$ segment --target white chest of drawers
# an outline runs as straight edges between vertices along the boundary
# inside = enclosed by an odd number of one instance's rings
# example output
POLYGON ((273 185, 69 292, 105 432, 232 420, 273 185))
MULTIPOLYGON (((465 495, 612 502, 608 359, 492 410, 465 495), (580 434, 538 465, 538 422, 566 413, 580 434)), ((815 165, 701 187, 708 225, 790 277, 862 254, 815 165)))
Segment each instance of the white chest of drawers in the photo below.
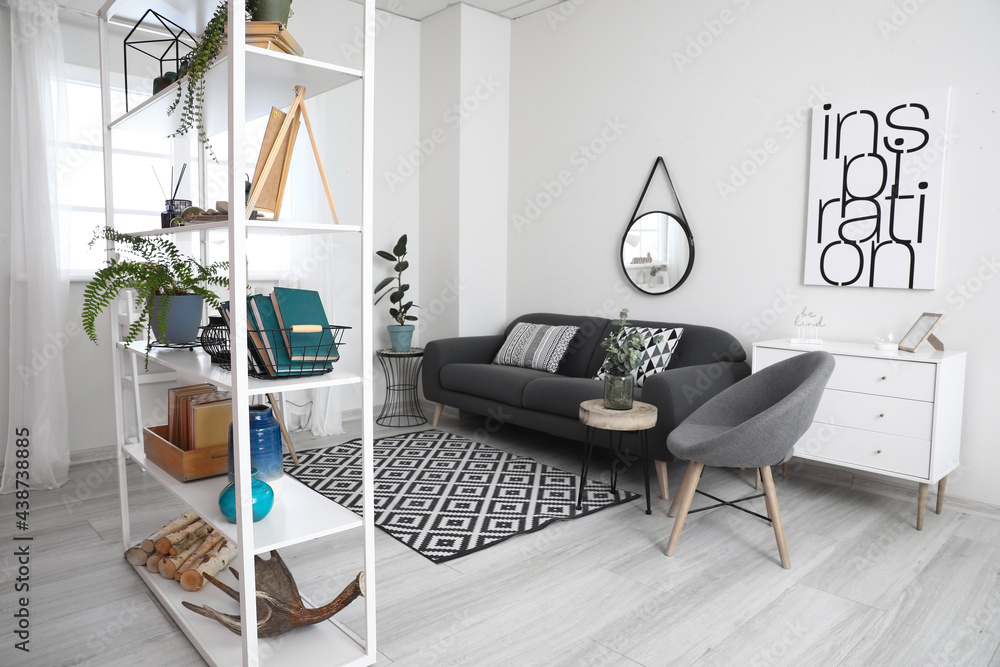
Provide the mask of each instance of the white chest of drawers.
POLYGON ((786 339, 753 343, 752 366, 754 372, 780 361, 804 352, 821 349, 834 355, 836 365, 809 431, 796 444, 794 453, 798 457, 919 482, 917 529, 922 528, 929 483, 938 483, 937 513, 941 512, 947 475, 959 465, 966 352, 923 350, 913 353, 898 351, 882 352, 867 344, 826 342, 821 346, 793 345, 786 339))

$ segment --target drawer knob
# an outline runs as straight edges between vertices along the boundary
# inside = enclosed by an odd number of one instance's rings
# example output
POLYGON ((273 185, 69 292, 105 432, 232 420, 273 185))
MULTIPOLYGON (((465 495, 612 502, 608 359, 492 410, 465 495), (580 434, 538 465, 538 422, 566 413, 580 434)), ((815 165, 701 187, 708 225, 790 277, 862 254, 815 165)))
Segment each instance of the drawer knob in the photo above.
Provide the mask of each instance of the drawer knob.
POLYGON ((879 416, 880 418, 884 418, 885 417, 885 413, 880 413, 879 416))
POLYGON ((887 376, 883 376, 882 375, 881 380, 887 380, 887 376))
POLYGON ((875 453, 880 454, 884 451, 881 449, 880 449, 875 453))

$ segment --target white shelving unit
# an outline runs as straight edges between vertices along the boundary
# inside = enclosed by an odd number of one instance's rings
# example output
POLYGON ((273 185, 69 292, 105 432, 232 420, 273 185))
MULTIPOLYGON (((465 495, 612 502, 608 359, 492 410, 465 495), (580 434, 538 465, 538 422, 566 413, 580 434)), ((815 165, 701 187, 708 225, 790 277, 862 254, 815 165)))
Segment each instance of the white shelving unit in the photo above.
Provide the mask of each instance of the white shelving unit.
MULTIPOLYGON (((374 664, 376 656, 372 443, 372 265, 374 51, 372 37, 366 30, 362 70, 245 46, 244 0, 230 0, 229 45, 217 59, 208 76, 204 116, 209 135, 226 130, 228 164, 241 164, 246 153, 245 123, 291 101, 279 92, 304 85, 308 98, 360 79, 363 90, 361 221, 339 225, 310 221, 248 221, 238 215, 226 221, 169 229, 149 229, 137 235, 200 234, 203 244, 210 235, 227 237, 230 257, 231 345, 232 371, 221 370, 202 350, 153 349, 148 363, 170 369, 179 380, 211 383, 233 394, 234 454, 238 502, 236 525, 223 519, 217 501, 224 477, 181 483, 144 456, 143 444, 127 437, 123 391, 132 391, 137 425, 143 422, 137 384, 145 343, 112 345, 123 548, 132 545, 126 467, 129 458, 239 547, 239 554, 232 564, 241 574, 238 581, 227 573, 222 578, 240 592, 241 637, 214 621, 194 614, 180 604, 184 600, 232 612, 234 601, 209 585, 196 593, 185 592, 177 583, 135 569, 206 661, 213 665, 323 665, 357 667, 374 664), (356 286, 361 296, 361 321, 348 323, 362 359, 361 375, 337 370, 323 375, 267 381, 247 376, 246 303, 239 295, 246 294, 246 235, 359 234, 361 235, 360 275, 356 286), (255 396, 292 390, 360 384, 362 392, 363 519, 286 475, 270 515, 255 524, 250 519, 249 406, 255 396), (254 555, 347 531, 362 531, 365 561, 356 566, 365 573, 365 596, 354 604, 365 604, 364 629, 361 635, 333 620, 293 631, 275 640, 257 640, 254 555), (131 380, 121 374, 129 366, 131 380)), ((99 12, 103 104, 105 191, 108 226, 114 226, 113 139, 119 129, 162 137, 175 131, 179 114, 168 116, 165 111, 176 95, 177 83, 146 100, 121 117, 111 118, 109 53, 121 45, 109 37, 109 19, 135 22, 150 8, 197 33, 213 14, 215 3, 207 0, 109 0, 99 12)), ((228 188, 229 211, 243 211, 244 180, 230 178, 228 188)), ((374 25, 375 0, 363 0, 362 25, 374 25)), ((309 3, 321 4, 321 0, 299 0, 295 8, 301 21, 309 15, 309 3)), ((331 559, 331 569, 343 570, 346 564, 331 559)), ((115 341, 119 333, 117 323, 112 327, 115 341)))

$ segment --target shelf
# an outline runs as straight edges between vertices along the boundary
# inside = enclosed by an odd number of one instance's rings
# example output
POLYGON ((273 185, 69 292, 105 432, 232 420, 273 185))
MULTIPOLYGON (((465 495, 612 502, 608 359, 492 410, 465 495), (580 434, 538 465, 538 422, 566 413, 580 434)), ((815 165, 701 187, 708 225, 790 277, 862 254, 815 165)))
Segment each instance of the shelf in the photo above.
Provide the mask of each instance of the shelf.
MULTIPOLYGON (((303 235, 334 233, 361 233, 361 227, 357 225, 339 225, 327 223, 306 223, 285 221, 255 220, 246 220, 246 226, 249 233, 260 234, 303 235)), ((229 221, 220 221, 208 223, 187 225, 182 227, 163 228, 131 233, 132 236, 155 236, 218 230, 228 231, 229 221)))
MULTIPOLYGON (((239 604, 209 583, 198 592, 185 591, 176 581, 164 579, 151 573, 142 566, 134 570, 147 585, 208 664, 228 667, 242 664, 242 650, 240 638, 215 620, 203 617, 183 607, 182 601, 209 606, 224 613, 239 614, 239 604)), ((319 664, 343 667, 357 667, 373 664, 374 660, 367 657, 364 648, 334 620, 329 620, 315 625, 299 628, 277 638, 260 640, 261 661, 268 666, 289 665, 296 667, 319 664), (338 656, 336 661, 331 661, 331 656, 338 656)), ((216 577, 238 591, 239 583, 227 569, 216 577)), ((303 600, 309 607, 314 603, 303 600)))
MULTIPOLYGON (((254 524, 253 553, 257 554, 360 527, 363 521, 358 515, 312 490, 286 474, 276 492, 273 508, 265 518, 254 524)), ((125 453, 150 474, 164 487, 185 503, 203 519, 231 541, 236 544, 236 525, 225 519, 218 508, 218 496, 227 483, 226 475, 181 483, 145 456, 142 444, 124 445, 125 453)))
MULTIPOLYGON (((210 383, 224 390, 233 390, 231 373, 212 363, 210 357, 200 347, 189 350, 160 348, 154 347, 149 353, 150 360, 180 373, 192 379, 210 383)), ((361 377, 356 374, 335 370, 329 373, 311 376, 262 380, 250 377, 248 381, 248 395, 263 395, 269 393, 333 386, 341 386, 361 383, 361 377)), ((146 354, 145 342, 137 341, 124 348, 142 357, 146 354)))
MULTIPOLYGON (((294 98, 293 85, 305 86, 308 98, 359 80, 361 71, 283 53, 265 50, 245 45, 246 54, 246 120, 250 121, 268 114, 272 107, 287 108, 294 98)), ((180 106, 169 116, 167 110, 176 98, 178 87, 186 83, 186 79, 182 78, 135 107, 131 111, 109 123, 109 130, 124 129, 166 137, 176 131, 181 115, 180 106)), ((205 127, 210 136, 228 128, 228 48, 218 58, 205 77, 206 88, 203 115, 205 127)))

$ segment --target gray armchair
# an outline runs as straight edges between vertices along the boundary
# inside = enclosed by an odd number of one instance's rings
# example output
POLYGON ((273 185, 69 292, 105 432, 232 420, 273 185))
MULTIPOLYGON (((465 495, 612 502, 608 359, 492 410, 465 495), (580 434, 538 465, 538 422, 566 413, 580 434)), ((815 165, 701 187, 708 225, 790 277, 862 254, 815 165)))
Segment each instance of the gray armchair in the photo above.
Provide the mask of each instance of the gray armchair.
MULTIPOLYGON (((817 351, 796 356, 768 367, 721 392, 696 410, 668 436, 667 446, 672 454, 689 462, 681 486, 667 515, 676 517, 665 555, 672 556, 691 506, 704 466, 758 468, 763 485, 767 512, 773 527, 783 568, 790 569, 790 563, 770 468, 791 458, 794 446, 811 424, 821 397, 834 368, 834 358, 827 352, 817 351)), ((736 506, 729 502, 716 499, 723 505, 736 506)))

